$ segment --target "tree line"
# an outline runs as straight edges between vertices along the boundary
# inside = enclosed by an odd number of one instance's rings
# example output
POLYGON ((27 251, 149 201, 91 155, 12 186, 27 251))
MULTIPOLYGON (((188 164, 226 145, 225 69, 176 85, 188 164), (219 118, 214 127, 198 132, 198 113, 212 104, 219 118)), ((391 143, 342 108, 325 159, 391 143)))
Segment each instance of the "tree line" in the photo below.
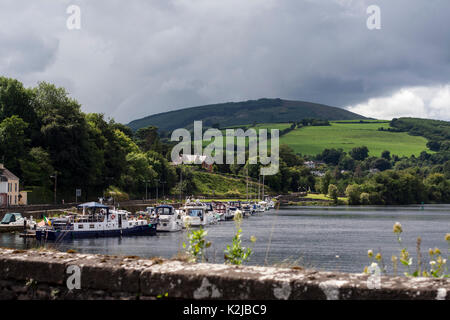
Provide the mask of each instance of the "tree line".
POLYGON ((18 80, 0 77, 0 161, 11 171, 21 178, 21 188, 34 192, 29 195, 39 202, 50 202, 53 197, 52 190, 56 181, 58 190, 58 201, 64 199, 68 201, 75 199, 75 188, 82 188, 83 200, 106 194, 109 188, 116 187, 134 197, 141 195, 145 186, 170 189, 175 185, 176 172, 165 156, 169 147, 159 142, 157 128, 150 127, 139 130, 135 133, 128 127, 97 113, 82 113, 80 105, 75 99, 71 98, 66 90, 49 83, 43 82, 32 88, 26 88, 18 80))

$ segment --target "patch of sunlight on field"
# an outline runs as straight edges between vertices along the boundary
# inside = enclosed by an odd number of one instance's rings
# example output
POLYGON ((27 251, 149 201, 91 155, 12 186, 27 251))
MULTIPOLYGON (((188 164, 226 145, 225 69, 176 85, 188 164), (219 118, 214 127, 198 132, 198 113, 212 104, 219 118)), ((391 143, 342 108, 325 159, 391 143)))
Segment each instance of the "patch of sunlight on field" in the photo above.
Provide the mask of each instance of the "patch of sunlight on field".
MULTIPOLYGON (((305 198, 317 200, 332 200, 332 198, 331 198, 326 195, 322 194, 318 194, 308 193, 305 197, 305 198)), ((338 199, 344 201, 344 202, 349 200, 348 199, 347 197, 338 197, 338 199)))
POLYGON ((378 131, 379 127, 389 128, 389 123, 371 122, 373 123, 344 123, 332 122, 330 126, 311 126, 293 130, 280 138, 280 144, 287 144, 297 153, 308 155, 315 155, 322 152, 326 148, 333 148, 337 149, 341 148, 345 151, 349 151, 353 148, 365 145, 369 150, 371 156, 380 156, 383 151, 388 150, 393 154, 400 156, 405 156, 418 155, 423 151, 431 152, 426 146, 427 141, 424 137, 412 136, 403 132, 398 132, 378 131))

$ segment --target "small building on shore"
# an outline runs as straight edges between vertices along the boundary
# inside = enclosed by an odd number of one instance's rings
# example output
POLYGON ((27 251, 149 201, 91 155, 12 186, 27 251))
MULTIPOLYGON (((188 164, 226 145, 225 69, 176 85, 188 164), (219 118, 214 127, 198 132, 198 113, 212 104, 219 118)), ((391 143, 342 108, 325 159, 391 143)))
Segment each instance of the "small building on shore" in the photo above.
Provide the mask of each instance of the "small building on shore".
POLYGON ((213 170, 213 166, 212 164, 208 164, 207 160, 207 156, 201 155, 189 155, 183 154, 177 158, 173 163, 172 161, 172 165, 189 164, 201 164, 202 167, 210 172, 214 171, 213 170))
POLYGON ((6 168, 5 168, 3 164, 0 164, 0 207, 5 207, 18 205, 23 204, 26 204, 26 194, 25 196, 25 202, 21 199, 24 198, 24 194, 21 195, 19 188, 19 182, 20 182, 19 178, 6 168))

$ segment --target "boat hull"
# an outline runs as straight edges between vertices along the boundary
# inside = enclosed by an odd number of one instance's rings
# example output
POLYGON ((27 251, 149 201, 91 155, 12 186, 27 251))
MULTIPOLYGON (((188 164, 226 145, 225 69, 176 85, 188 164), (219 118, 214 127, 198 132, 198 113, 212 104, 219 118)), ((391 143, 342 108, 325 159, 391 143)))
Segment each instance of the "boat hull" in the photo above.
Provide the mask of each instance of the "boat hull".
POLYGON ((104 230, 81 231, 65 230, 36 230, 36 240, 57 241, 69 241, 74 239, 93 238, 110 237, 133 236, 152 236, 156 235, 157 228, 155 224, 150 225, 142 225, 124 229, 104 230))
POLYGON ((177 232, 182 230, 182 225, 175 222, 160 222, 158 225, 157 232, 177 232))

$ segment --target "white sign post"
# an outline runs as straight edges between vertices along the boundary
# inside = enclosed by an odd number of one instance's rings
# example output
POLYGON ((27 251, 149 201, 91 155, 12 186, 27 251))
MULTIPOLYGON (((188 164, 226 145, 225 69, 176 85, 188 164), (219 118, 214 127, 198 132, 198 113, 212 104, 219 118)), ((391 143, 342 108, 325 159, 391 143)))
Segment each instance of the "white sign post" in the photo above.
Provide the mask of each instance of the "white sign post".
POLYGON ((81 197, 81 189, 76 189, 76 203, 78 203, 78 197, 81 197))

